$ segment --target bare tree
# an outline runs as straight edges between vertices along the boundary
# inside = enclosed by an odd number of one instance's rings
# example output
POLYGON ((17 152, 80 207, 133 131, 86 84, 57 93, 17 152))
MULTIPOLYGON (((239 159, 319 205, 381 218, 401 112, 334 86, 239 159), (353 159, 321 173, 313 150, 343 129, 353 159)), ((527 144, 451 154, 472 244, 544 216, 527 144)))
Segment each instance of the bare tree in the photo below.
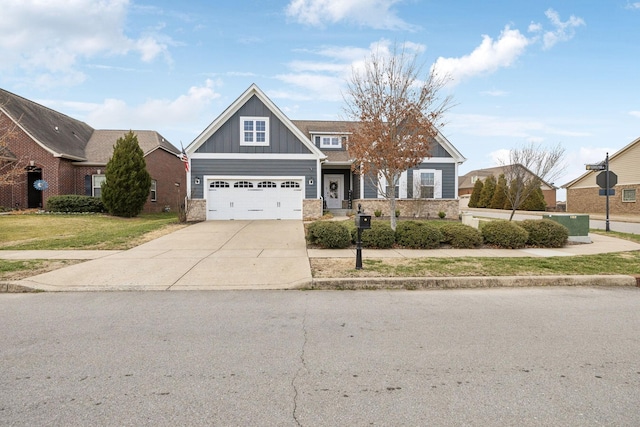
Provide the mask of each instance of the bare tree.
POLYGON ((512 208, 509 220, 513 219, 515 212, 531 193, 537 189, 544 182, 553 182, 560 176, 564 168, 563 160, 566 151, 560 144, 549 148, 530 143, 523 147, 511 149, 509 155, 509 165, 501 161, 504 170, 504 174, 508 187, 506 194, 507 199, 512 208))
POLYGON ((417 62, 417 54, 408 54, 403 47, 394 46, 388 56, 378 50, 365 60, 363 69, 353 68, 345 97, 345 112, 353 124, 348 143, 348 152, 354 161, 352 167, 354 172, 368 177, 382 195, 390 201, 391 228, 396 229, 396 198, 395 189, 398 184, 401 173, 419 164, 430 155, 434 138, 443 124, 444 115, 451 106, 452 99, 449 95, 443 98, 439 95, 447 80, 431 70, 424 81, 420 79, 422 68, 417 62))
POLYGON ((9 148, 9 141, 16 136, 18 127, 16 123, 11 121, 6 116, 0 123, 0 186, 8 186, 23 182, 25 179, 25 173, 24 169, 27 163, 24 158, 18 158, 9 148))

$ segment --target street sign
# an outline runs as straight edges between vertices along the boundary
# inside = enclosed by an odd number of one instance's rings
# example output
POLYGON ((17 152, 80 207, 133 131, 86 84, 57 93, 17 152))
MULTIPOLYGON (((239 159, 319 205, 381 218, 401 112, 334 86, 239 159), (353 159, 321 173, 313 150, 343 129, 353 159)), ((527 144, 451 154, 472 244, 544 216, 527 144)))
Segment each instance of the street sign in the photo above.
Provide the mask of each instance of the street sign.
POLYGON ((614 196, 615 194, 615 189, 599 189, 599 196, 614 196), (608 195, 607 193, 608 191, 608 195))
POLYGON ((605 164, 603 163, 599 163, 595 164, 586 164, 586 170, 598 171, 605 170, 606 168, 605 164))
MULTIPOLYGON (((596 182, 600 188, 606 189, 607 187, 607 171, 604 171, 599 173, 596 177, 596 182)), ((608 171, 609 176, 608 185, 609 188, 613 188, 617 183, 617 175, 611 171, 608 171)))

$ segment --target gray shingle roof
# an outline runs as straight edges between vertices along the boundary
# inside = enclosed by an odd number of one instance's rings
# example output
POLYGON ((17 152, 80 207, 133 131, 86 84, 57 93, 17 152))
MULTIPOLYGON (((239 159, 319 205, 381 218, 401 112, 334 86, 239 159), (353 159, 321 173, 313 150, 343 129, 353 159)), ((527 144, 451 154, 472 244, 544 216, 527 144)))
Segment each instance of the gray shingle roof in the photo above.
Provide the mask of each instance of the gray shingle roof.
MULTIPOLYGON (((0 89, 0 108, 15 121, 40 144, 55 156, 88 163, 106 163, 110 158, 117 139, 124 136, 128 131, 120 130, 95 130, 85 123, 2 89, 0 89)), ((156 131, 134 131, 145 156, 154 150, 160 148, 177 155, 180 151, 156 131)))
POLYGON ((52 152, 54 156, 80 160, 85 160, 84 148, 93 131, 89 125, 7 91, 0 89, 0 107, 29 134, 39 143, 52 152))

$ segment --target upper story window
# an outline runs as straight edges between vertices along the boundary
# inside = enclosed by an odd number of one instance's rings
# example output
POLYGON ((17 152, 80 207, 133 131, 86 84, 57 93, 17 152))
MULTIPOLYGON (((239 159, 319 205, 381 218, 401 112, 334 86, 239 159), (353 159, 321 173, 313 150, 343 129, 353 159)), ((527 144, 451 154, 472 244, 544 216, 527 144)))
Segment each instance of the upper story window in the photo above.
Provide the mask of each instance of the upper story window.
POLYGON ((343 148, 343 137, 336 135, 315 135, 315 141, 316 145, 320 148, 336 148, 338 149, 343 148))
POLYGON ((269 117, 240 117, 240 145, 251 146, 269 146, 269 117))

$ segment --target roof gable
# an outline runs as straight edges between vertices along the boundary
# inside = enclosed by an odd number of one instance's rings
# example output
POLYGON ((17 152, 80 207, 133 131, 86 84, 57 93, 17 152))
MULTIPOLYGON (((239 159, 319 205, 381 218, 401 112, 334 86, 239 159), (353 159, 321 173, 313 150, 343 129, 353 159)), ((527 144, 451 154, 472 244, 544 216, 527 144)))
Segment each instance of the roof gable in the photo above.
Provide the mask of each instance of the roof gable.
MULTIPOLYGON (((298 150, 303 150, 321 158, 326 157, 291 121, 256 85, 252 84, 249 88, 208 126, 185 150, 189 155, 200 151, 211 152, 217 152, 214 150, 221 150, 225 152, 238 152, 239 141, 231 141, 230 135, 234 132, 239 130, 239 123, 238 118, 243 115, 250 116, 264 116, 269 117, 274 121, 270 125, 270 135, 282 135, 289 134, 295 141, 300 146, 298 150)), ((287 152, 282 147, 276 144, 268 147, 250 147, 261 153, 287 152)))
MULTIPOLYGON (((113 153, 113 149, 118 139, 123 137, 130 131, 120 130, 95 130, 92 135, 86 147, 86 156, 87 162, 94 163, 107 163, 113 153)), ((180 151, 156 131, 145 131, 131 130, 137 137, 138 143, 145 156, 157 149, 163 149, 176 156, 180 154, 180 151)))
POLYGON ((56 157, 61 157, 76 160, 85 160, 85 148, 94 130, 85 123, 4 90, 0 89, 0 109, 39 145, 56 157))
MULTIPOLYGON (((619 183, 630 182, 638 182, 640 179, 640 174, 637 173, 637 166, 640 159, 640 137, 633 141, 609 157, 609 169, 615 172, 619 177, 619 183)), ((579 187, 583 186, 588 187, 596 186, 595 177, 599 174, 592 171, 587 171, 575 179, 563 185, 562 188, 579 187)))

